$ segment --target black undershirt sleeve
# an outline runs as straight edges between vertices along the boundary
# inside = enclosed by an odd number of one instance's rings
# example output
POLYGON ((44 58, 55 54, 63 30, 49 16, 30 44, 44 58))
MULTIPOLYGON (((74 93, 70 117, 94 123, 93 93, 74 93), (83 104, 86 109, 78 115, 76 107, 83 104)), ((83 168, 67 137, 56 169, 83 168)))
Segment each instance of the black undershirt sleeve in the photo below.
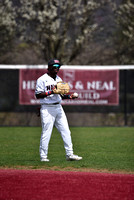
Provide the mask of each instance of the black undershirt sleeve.
POLYGON ((60 96, 62 97, 60 98, 65 99, 70 99, 70 95, 67 95, 65 94, 60 96))

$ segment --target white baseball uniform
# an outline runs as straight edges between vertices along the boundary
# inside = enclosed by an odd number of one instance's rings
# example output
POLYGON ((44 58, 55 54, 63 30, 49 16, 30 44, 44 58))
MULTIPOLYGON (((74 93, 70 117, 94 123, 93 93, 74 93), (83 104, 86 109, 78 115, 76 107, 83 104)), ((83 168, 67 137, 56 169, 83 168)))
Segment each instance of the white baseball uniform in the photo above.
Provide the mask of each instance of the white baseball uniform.
MULTIPOLYGON (((40 99, 41 108, 40 111, 41 115, 42 131, 40 142, 40 158, 43 159, 47 158, 49 142, 50 140, 53 128, 54 125, 60 133, 62 137, 64 144, 66 155, 72 155, 73 153, 73 147, 71 138, 71 134, 69 128, 67 119, 63 109, 61 105, 61 101, 62 99, 60 95, 58 94, 52 94, 44 98, 40 99)), ((56 83, 62 81, 62 80, 57 74, 55 80, 46 73, 39 78, 38 79, 36 85, 35 94, 39 94, 39 93, 51 91, 54 85, 58 84, 56 83)))

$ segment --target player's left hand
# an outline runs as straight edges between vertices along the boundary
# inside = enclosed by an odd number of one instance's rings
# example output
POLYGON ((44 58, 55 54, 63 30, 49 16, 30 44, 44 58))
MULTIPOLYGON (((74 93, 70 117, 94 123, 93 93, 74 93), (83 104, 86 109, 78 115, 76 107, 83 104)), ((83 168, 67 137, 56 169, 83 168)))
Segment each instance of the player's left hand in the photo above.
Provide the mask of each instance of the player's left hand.
POLYGON ((66 82, 61 81, 63 82, 58 82, 57 84, 53 89, 53 93, 56 94, 61 94, 61 95, 69 93, 70 88, 68 83, 66 82))

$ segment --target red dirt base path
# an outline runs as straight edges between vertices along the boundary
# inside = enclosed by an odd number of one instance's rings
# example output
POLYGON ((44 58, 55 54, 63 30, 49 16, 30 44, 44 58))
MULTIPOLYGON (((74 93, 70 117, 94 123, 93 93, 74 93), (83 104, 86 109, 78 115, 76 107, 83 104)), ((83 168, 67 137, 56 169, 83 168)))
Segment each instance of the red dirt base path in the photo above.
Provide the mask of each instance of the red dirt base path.
POLYGON ((0 200, 134 200, 134 175, 120 174, 101 173, 79 172, 70 172, 42 170, 10 170, 2 169, 0 172, 0 200))

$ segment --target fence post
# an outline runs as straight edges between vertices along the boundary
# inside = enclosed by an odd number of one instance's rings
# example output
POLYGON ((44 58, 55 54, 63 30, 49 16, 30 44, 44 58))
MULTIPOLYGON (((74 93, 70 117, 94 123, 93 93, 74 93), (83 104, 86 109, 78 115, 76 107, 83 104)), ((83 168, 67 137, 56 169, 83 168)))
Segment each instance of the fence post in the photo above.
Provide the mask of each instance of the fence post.
POLYGON ((124 70, 124 124, 126 127, 128 123, 127 118, 127 70, 124 70))

